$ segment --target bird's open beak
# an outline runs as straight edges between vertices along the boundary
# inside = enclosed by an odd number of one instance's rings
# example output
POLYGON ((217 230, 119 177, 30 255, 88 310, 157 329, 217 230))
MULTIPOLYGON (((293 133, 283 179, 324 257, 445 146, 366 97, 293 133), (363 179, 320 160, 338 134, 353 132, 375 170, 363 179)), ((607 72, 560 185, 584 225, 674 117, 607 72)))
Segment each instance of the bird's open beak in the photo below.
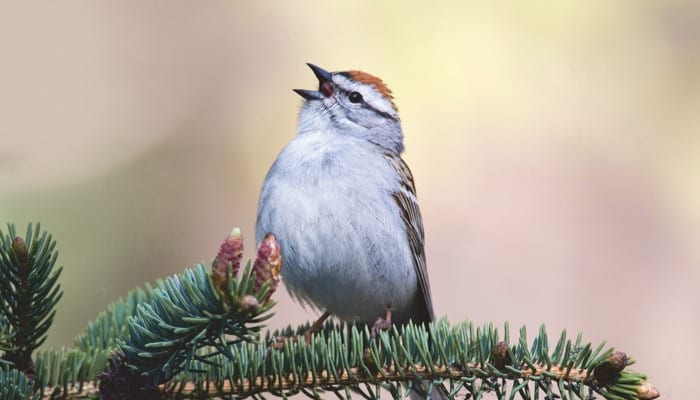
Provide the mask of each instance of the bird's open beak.
POLYGON ((322 83, 327 82, 332 80, 332 76, 331 73, 313 64, 309 63, 306 64, 312 69, 312 70, 315 75, 319 81, 319 83, 322 83))
POLYGON ((292 90, 307 100, 320 100, 325 97, 329 97, 333 92, 332 77, 331 73, 311 63, 307 63, 319 81, 319 89, 318 91, 302 89, 294 89, 292 90))

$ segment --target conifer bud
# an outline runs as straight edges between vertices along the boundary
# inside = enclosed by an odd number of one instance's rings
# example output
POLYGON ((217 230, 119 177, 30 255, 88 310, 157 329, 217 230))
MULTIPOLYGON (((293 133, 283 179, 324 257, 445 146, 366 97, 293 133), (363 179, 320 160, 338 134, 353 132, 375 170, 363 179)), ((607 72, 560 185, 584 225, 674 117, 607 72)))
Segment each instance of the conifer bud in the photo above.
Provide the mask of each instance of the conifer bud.
POLYGON ((500 341, 494 345, 491 351, 491 362, 494 366, 500 370, 504 369, 506 365, 510 364, 512 362, 509 355, 508 350, 508 345, 504 341, 500 341))
POLYGON ((660 393, 652 384, 648 382, 644 382, 643 384, 639 386, 637 390, 637 394, 640 400, 652 400, 660 397, 660 393))
POLYGON ((252 295, 244 295, 239 299, 238 304, 240 310, 246 313, 252 313, 256 311, 259 307, 259 303, 256 297, 252 295))
POLYGON ((243 254, 243 238, 240 229, 235 228, 231 233, 224 241, 221 245, 218 253, 212 263, 212 278, 217 290, 225 300, 229 297, 226 296, 228 285, 228 269, 230 263, 232 271, 232 276, 235 277, 239 270, 243 254))
POLYGON ((604 361, 599 364, 594 370, 594 377, 599 384, 604 385, 611 383, 613 379, 617 378, 622 370, 627 366, 628 358, 624 352, 619 351, 615 351, 604 361))
POLYGON ((12 248, 18 260, 22 266, 25 266, 28 259, 28 250, 24 239, 18 236, 13 239, 12 244, 12 248))
POLYGON ((282 265, 281 251, 278 243, 275 237, 272 233, 267 233, 259 247, 255 261, 253 265, 253 272, 255 280, 254 291, 257 294, 265 282, 270 282, 270 290, 262 301, 267 301, 274 292, 280 280, 280 276, 282 265))
POLYGON ((150 387, 149 382, 149 377, 137 374, 130 369, 127 365, 122 354, 118 353, 114 353, 109 356, 106 370, 97 374, 99 381, 100 400, 125 400, 129 399, 150 400, 162 399, 160 391, 157 387, 150 387))

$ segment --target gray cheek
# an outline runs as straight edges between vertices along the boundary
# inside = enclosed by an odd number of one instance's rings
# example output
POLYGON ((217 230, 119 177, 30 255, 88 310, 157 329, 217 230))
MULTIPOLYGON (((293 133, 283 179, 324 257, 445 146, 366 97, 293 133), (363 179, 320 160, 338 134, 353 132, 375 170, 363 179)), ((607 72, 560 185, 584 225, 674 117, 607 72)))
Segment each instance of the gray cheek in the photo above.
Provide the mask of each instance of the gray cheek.
POLYGON ((356 108, 347 111, 346 117, 352 124, 368 129, 375 127, 379 121, 376 120, 376 117, 373 112, 368 112, 368 110, 361 108, 356 108))

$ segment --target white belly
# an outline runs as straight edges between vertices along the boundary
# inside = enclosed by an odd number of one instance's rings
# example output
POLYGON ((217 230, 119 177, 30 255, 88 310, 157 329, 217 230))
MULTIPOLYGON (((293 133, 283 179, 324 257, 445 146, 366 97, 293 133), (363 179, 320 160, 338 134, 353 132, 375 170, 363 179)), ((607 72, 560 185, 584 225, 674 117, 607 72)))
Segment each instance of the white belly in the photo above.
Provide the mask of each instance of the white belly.
POLYGON ((361 154, 320 153, 295 163, 276 163, 271 170, 262 191, 257 224, 258 243, 266 232, 273 232, 280 243, 283 261, 282 274, 284 283, 292 294, 318 308, 328 311, 342 319, 370 322, 384 315, 388 305, 400 312, 403 307, 407 307, 416 296, 417 280, 401 215, 391 195, 398 187, 396 173, 383 157, 371 157, 369 161, 361 154))

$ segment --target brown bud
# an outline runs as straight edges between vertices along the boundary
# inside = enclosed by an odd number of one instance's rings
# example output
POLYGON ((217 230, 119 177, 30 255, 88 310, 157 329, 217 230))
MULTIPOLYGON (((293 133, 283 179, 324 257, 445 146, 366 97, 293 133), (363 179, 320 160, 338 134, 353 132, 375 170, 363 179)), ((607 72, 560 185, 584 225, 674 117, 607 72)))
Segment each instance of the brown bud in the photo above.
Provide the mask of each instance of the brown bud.
POLYGON ((252 295, 244 295, 239 299, 238 304, 240 310, 247 313, 252 313, 256 311, 259 307, 259 303, 256 297, 252 295))
POLYGON ((26 265, 28 258, 28 250, 24 239, 18 236, 13 239, 12 244, 12 248, 18 260, 22 266, 26 265))
POLYGON ((602 385, 606 385, 610 383, 619 376, 620 372, 627 366, 628 358, 624 352, 619 351, 615 351, 604 361, 594 368, 594 374, 595 380, 602 385))
POLYGON ((255 280, 254 288, 254 292, 258 293, 264 283, 270 282, 270 290, 263 301, 266 301, 274 292, 280 280, 280 276, 282 265, 281 251, 278 243, 275 237, 272 233, 267 233, 264 239, 258 249, 257 256, 253 265, 253 272, 255 280))
POLYGON ((109 356, 106 370, 97 374, 99 381, 99 386, 100 398, 104 400, 120 400, 127 399, 156 400, 161 398, 160 391, 157 386, 152 388, 148 376, 142 376, 132 371, 127 365, 123 355, 119 353, 114 353, 109 356))
POLYGON ((235 277, 240 268, 243 252, 243 238, 240 229, 235 228, 231 233, 224 241, 221 245, 219 251, 212 264, 212 269, 211 274, 216 288, 223 298, 227 300, 228 276, 229 263, 231 265, 232 271, 232 276, 235 277))
POLYGON ((491 358, 490 360, 493 365, 500 370, 505 368, 505 366, 511 363, 510 356, 508 352, 508 346, 503 340, 494 345, 491 351, 491 358))

